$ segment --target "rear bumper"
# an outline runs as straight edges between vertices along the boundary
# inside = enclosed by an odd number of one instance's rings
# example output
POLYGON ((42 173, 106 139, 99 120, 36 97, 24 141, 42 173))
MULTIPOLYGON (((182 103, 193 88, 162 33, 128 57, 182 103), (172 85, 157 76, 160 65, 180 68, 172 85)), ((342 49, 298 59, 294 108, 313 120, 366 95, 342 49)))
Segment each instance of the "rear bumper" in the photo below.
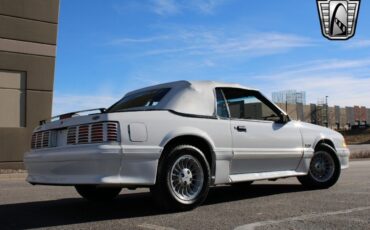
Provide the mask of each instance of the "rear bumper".
POLYGON ((350 152, 348 148, 340 148, 336 149, 339 160, 341 165, 341 169, 345 169, 349 167, 349 162, 350 152))
POLYGON ((133 150, 120 145, 109 145, 89 144, 81 146, 71 146, 58 148, 42 149, 26 153, 24 160, 28 174, 27 181, 32 184, 63 185, 93 184, 100 185, 150 185, 155 183, 157 162, 161 151, 158 149, 149 148, 133 150))

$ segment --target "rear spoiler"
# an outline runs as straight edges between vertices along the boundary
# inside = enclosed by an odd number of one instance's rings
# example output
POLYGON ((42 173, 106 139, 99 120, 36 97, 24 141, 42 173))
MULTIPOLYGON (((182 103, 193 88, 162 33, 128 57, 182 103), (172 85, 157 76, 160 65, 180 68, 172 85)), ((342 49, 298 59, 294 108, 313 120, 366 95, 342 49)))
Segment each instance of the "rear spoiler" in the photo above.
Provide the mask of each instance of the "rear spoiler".
POLYGON ((102 113, 106 112, 106 109, 104 108, 95 108, 97 109, 92 109, 77 111, 63 114, 51 117, 50 119, 45 119, 40 121, 39 124, 42 125, 48 122, 50 122, 56 120, 61 120, 65 119, 70 118, 76 115, 79 115, 79 113, 95 111, 100 111, 100 113, 102 113))

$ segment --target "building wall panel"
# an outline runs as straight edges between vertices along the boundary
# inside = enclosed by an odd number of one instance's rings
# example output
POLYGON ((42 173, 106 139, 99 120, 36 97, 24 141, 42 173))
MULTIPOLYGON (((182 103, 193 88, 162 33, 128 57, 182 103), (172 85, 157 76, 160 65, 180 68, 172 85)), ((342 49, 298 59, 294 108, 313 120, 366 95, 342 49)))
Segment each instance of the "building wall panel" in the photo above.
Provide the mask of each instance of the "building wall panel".
POLYGON ((47 44, 56 44, 57 28, 57 24, 36 21, 8 16, 0 15, 0 37, 3 38, 18 40, 25 41, 29 41, 47 44))
POLYGON ((0 128, 0 162, 7 162, 22 161, 25 152, 29 150, 30 144, 31 135, 33 130, 39 123, 39 121, 45 118, 49 118, 51 113, 52 92, 47 92, 33 91, 27 90, 27 94, 26 111, 27 116, 26 120, 27 126, 26 128, 0 128))
POLYGON ((59 0, 0 0, 0 14, 13 16, 23 18, 48 22, 56 23, 58 22, 59 0))
POLYGON ((21 127, 25 127, 26 123, 25 122, 25 101, 26 99, 24 91, 19 89, 0 89, 0 128, 9 127, 17 128, 21 127))
POLYGON ((48 57, 32 55, 4 52, 0 51, 0 69, 4 70, 15 71, 22 71, 27 72, 27 82, 26 84, 28 89, 41 90, 51 90, 53 89, 55 61, 55 57, 48 57))

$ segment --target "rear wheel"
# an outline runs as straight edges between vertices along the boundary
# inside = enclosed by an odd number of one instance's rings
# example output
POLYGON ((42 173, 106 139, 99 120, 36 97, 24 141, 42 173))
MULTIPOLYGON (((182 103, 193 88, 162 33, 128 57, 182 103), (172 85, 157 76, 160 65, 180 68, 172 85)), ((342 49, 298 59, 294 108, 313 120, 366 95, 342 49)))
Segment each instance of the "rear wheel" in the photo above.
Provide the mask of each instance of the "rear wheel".
POLYGON ((318 188, 327 188, 333 186, 337 181, 339 177, 341 171, 339 162, 337 158, 332 155, 336 152, 329 146, 325 145, 321 145, 318 151, 316 151, 311 161, 309 170, 308 175, 298 177, 298 180, 304 185, 309 187, 318 188))
POLYGON ((93 185, 78 185, 76 186, 75 187, 76 191, 84 198, 87 200, 92 201, 108 201, 112 200, 119 194, 122 189, 123 188, 111 188, 101 187, 97 187, 93 185))
POLYGON ((200 149, 190 145, 182 145, 174 148, 161 161, 158 168, 158 173, 157 182, 155 186, 151 188, 151 192, 159 205, 166 209, 187 210, 195 208, 199 205, 206 199, 209 189, 211 179, 210 176, 210 169, 208 163, 200 149))

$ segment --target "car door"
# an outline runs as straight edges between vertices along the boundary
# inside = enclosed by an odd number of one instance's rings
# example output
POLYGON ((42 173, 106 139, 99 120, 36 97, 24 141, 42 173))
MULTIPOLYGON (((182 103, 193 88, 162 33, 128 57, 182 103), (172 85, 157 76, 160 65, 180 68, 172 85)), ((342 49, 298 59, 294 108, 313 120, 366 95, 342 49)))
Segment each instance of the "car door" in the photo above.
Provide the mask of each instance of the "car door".
POLYGON ((230 174, 242 174, 247 173, 270 172, 295 170, 299 163, 303 155, 302 140, 299 128, 292 122, 282 122, 282 118, 281 111, 261 94, 257 91, 234 88, 221 88, 225 98, 231 122, 231 128, 233 144, 233 158, 230 170, 230 174))

